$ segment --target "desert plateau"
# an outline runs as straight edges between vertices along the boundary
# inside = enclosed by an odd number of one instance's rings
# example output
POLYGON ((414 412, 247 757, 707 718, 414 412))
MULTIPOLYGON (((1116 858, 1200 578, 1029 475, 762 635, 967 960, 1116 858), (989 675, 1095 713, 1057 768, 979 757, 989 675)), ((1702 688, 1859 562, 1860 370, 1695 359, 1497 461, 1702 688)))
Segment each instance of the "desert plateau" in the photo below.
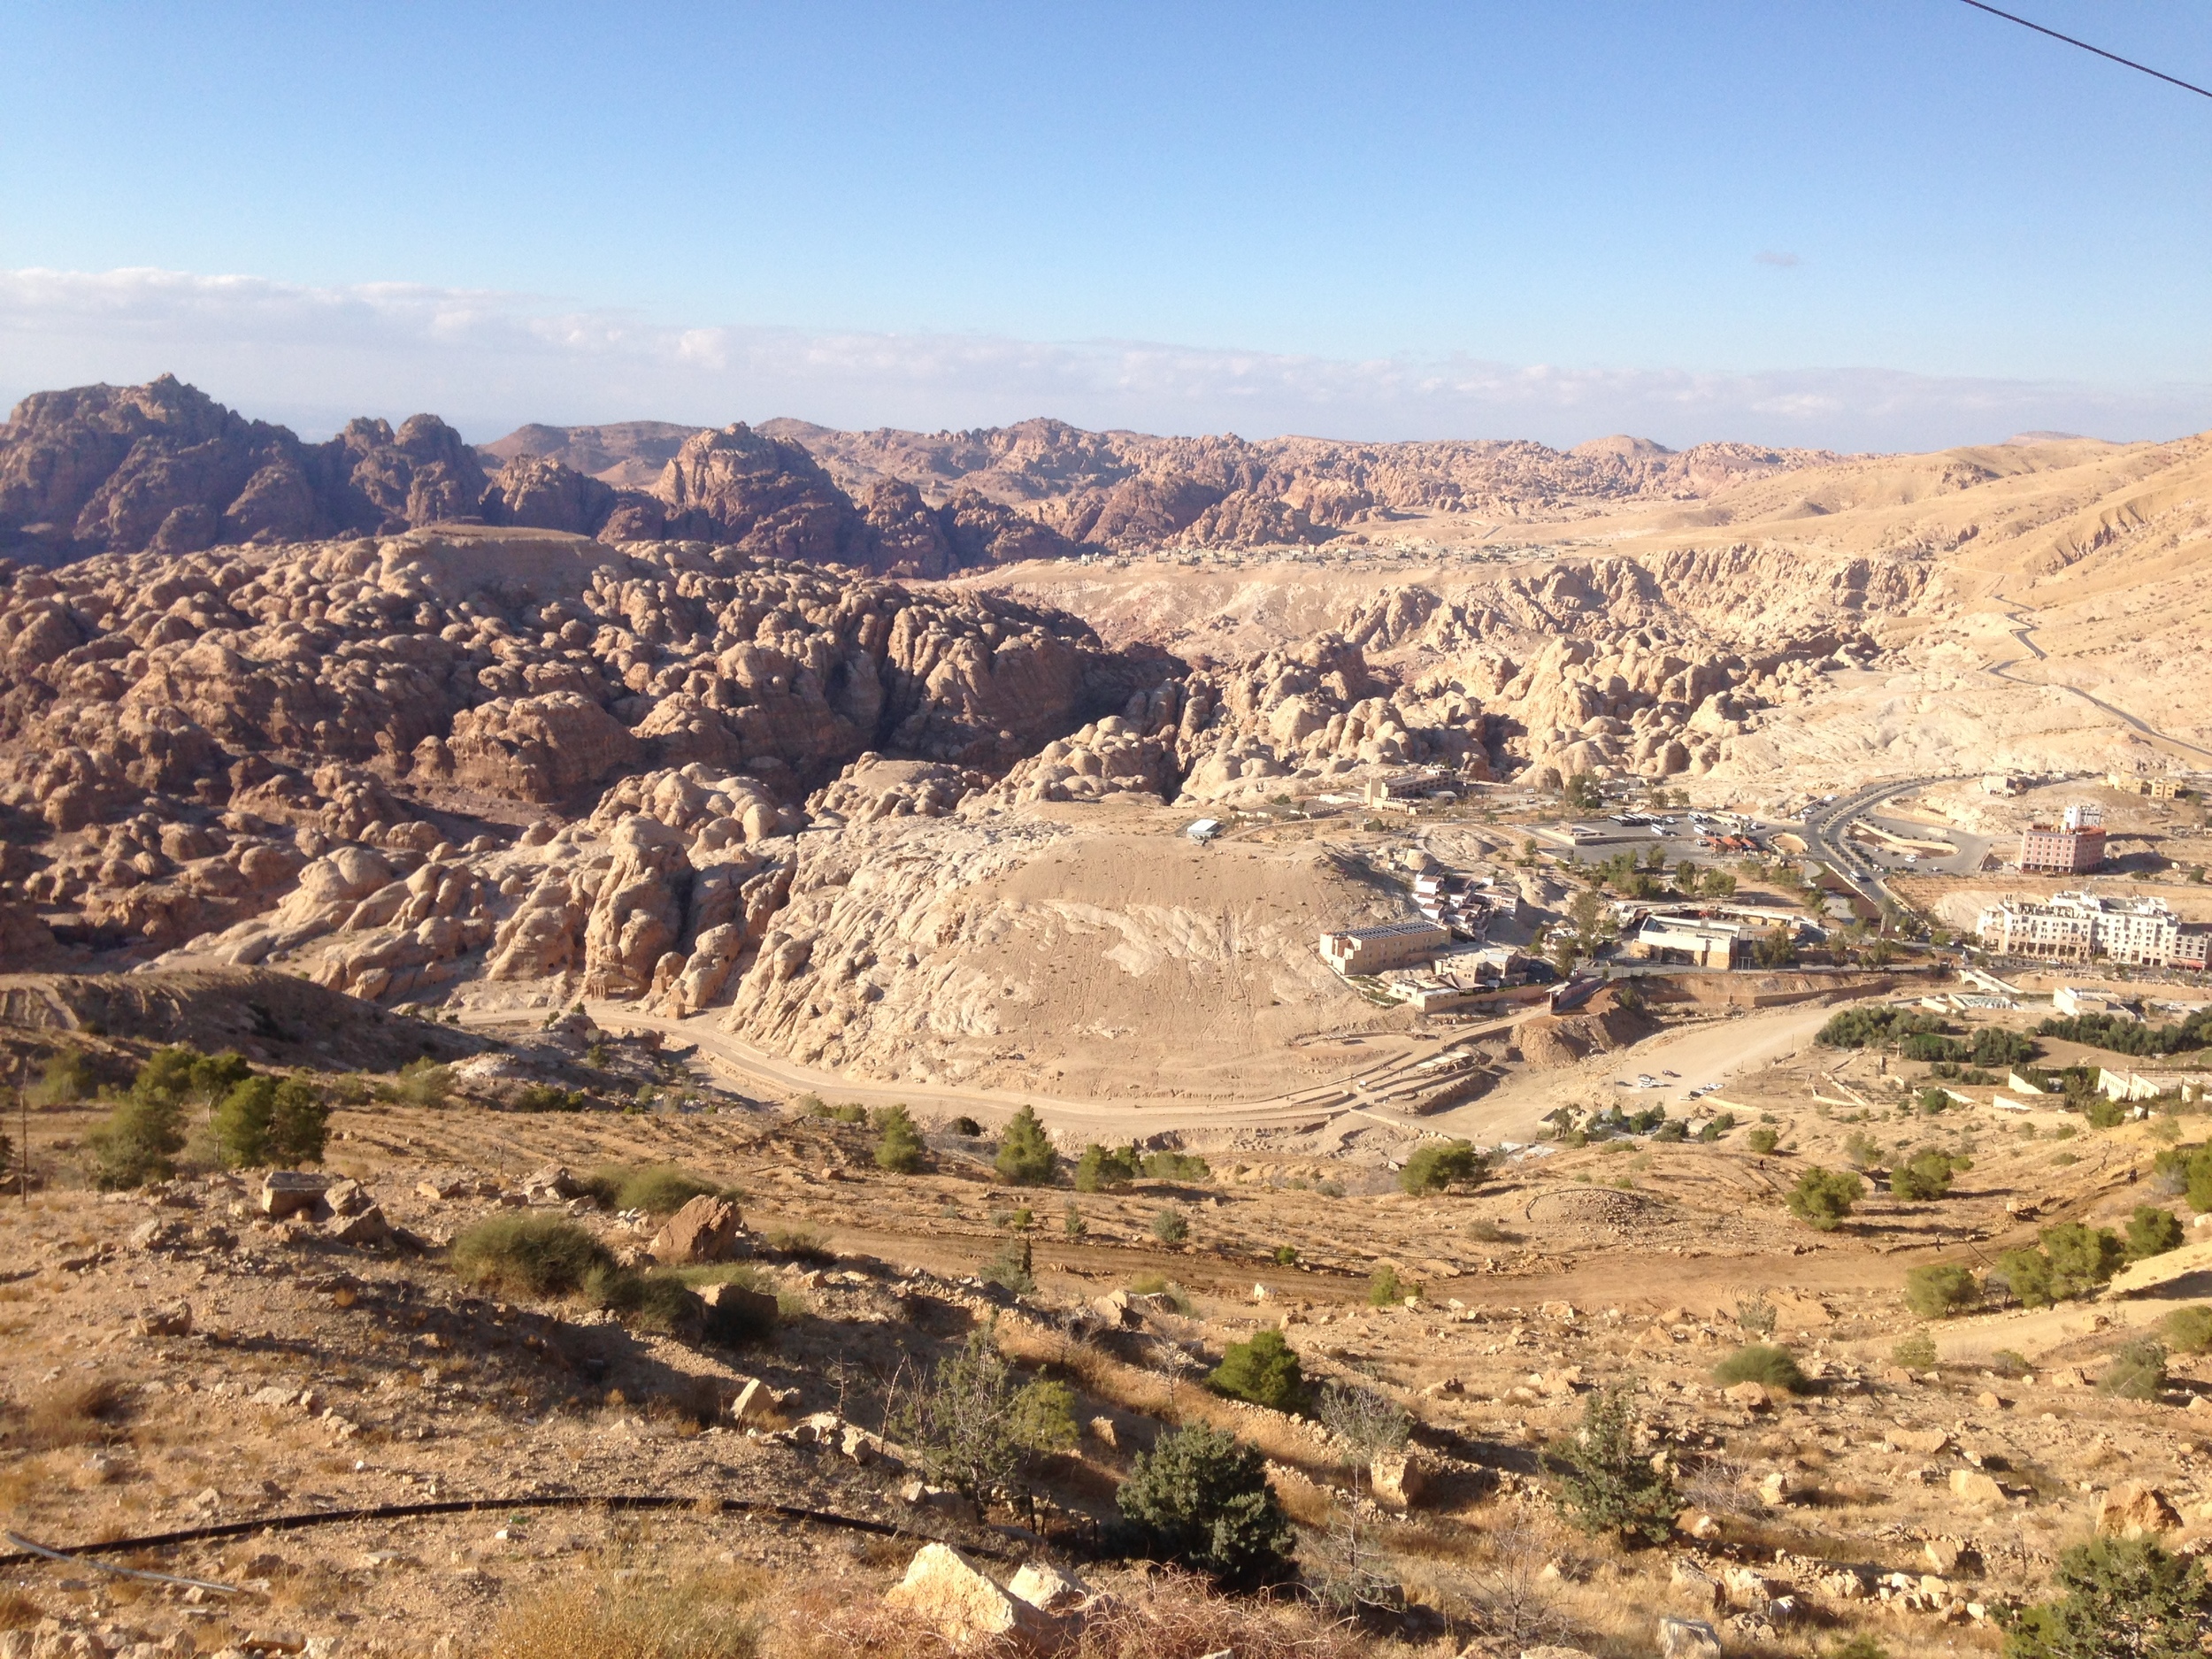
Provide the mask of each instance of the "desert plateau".
POLYGON ((0 433, 0 1046, 15 1082, 0 1244, 0 1651, 50 1655, 1991 1655, 2108 1594, 2086 1560, 2177 1577, 2212 1535, 2212 1150, 2205 1147, 2212 741, 2197 656, 2212 597, 2212 449, 2040 439, 1936 453, 1146 438, 1043 422, 959 433, 540 425, 478 448, 429 415, 310 445, 170 380, 33 396, 0 433))

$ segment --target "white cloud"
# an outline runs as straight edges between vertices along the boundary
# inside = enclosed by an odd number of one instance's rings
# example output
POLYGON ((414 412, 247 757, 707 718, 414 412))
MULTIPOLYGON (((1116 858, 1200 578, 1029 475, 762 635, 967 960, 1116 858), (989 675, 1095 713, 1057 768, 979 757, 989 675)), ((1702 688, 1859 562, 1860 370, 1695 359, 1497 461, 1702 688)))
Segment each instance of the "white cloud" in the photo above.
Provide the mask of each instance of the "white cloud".
POLYGON ((564 424, 647 417, 712 425, 788 413, 833 426, 969 426, 1048 413, 1084 426, 1357 437, 1531 437, 1562 444, 1618 431, 1680 445, 1716 438, 1855 449, 1922 449, 1998 439, 2022 429, 2065 429, 2121 438, 2173 436, 2212 423, 2212 388, 2193 385, 2118 387, 1924 376, 1873 367, 1732 373, 1504 365, 1466 357, 1345 359, 1132 342, 1040 342, 980 335, 818 332, 762 326, 668 326, 619 311, 567 310, 533 296, 387 282, 319 288, 259 279, 136 269, 90 273, 29 270, 0 273, 0 396, 99 380, 131 383, 171 371, 244 411, 320 434, 355 414, 437 411, 480 441, 532 419, 564 424))

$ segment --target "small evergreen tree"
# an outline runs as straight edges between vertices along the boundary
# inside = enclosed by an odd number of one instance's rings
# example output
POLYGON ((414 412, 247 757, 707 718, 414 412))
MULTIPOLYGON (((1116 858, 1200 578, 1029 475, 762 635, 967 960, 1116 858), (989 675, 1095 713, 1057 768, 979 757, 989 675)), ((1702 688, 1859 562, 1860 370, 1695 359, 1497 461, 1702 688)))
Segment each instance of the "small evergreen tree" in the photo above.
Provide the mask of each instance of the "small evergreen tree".
POLYGON ((1295 1409, 1304 1401, 1305 1383, 1300 1358, 1277 1330, 1261 1329, 1246 1342, 1228 1345, 1220 1365, 1208 1377, 1208 1386, 1217 1394, 1272 1409, 1287 1411, 1295 1409))
POLYGON ((303 1078, 293 1077, 281 1080, 276 1087, 270 1125, 270 1153, 274 1159, 288 1165, 321 1161, 327 1141, 328 1108, 321 1090, 303 1078))
POLYGON ((1279 1582, 1290 1573, 1294 1530, 1266 1482, 1263 1458, 1258 1450, 1204 1425, 1190 1425, 1163 1436, 1151 1453, 1138 1455, 1131 1476, 1117 1494, 1118 1508, 1139 1532, 1143 1544, 1162 1558, 1191 1566, 1234 1588, 1279 1582))
POLYGON ((1970 1269, 1957 1263, 1932 1263, 1911 1269, 1906 1280, 1905 1299, 1911 1312, 1923 1318, 1942 1318, 1962 1311, 1978 1299, 1980 1290, 1970 1269))
POLYGON ((2126 1248, 2129 1260, 2135 1261, 2160 1255, 2177 1248, 2183 1240, 2183 1228, 2170 1211, 2162 1207, 2145 1204, 2134 1207, 2126 1228, 2126 1248))
POLYGON ((2063 1550, 2055 1578, 2060 1595, 2022 1610, 2006 1645, 2006 1659, 2197 1659, 2200 1634, 2212 1617, 2212 1594, 2200 1562, 2171 1555, 2151 1540, 2107 1538, 2063 1550))
POLYGON ((1851 1214, 1854 1205, 1865 1194, 1864 1182, 1855 1175, 1814 1166, 1805 1171, 1786 1201, 1790 1212, 1816 1230, 1832 1231, 1851 1214))
POLYGON ((182 1104, 158 1095, 140 1096, 134 1089, 133 1096, 120 1103, 104 1122, 87 1134, 87 1143, 94 1156, 94 1181, 103 1191, 137 1187, 152 1180, 167 1179, 175 1173, 174 1156, 185 1145, 182 1104))
POLYGON ((1947 1196, 1955 1173, 1953 1161, 1943 1152, 1931 1148, 1917 1153, 1892 1170, 1890 1187, 1893 1197, 1909 1202, 1924 1202, 1947 1196))
POLYGON ((936 1363, 926 1378, 890 1412, 888 1427, 925 1475, 933 1482, 954 1488, 980 1506, 1015 1486, 1021 1468, 1023 1448, 1016 1433, 1011 1405, 1015 1393, 1010 1373, 986 1330, 977 1329, 960 1351, 936 1363))
POLYGON ((1564 1517, 1591 1534, 1617 1532, 1624 1543, 1662 1543, 1670 1536, 1679 1506, 1671 1475, 1636 1447, 1637 1419, 1627 1389, 1607 1386, 1587 1397, 1582 1426, 1551 1461, 1559 1479, 1556 1499, 1564 1517))
POLYGON ((1155 1238, 1164 1244, 1179 1246, 1187 1241, 1189 1231, 1187 1219, 1181 1210, 1170 1207, 1156 1212, 1152 1219, 1151 1231, 1155 1238))
POLYGON ((917 1126, 904 1104, 895 1104, 884 1110, 878 1118, 879 1141, 874 1151, 874 1160, 879 1167, 892 1173, 909 1174, 923 1169, 927 1152, 917 1126))
POLYGON ((230 1090, 216 1110, 211 1125, 219 1156, 226 1167, 235 1169, 262 1165, 269 1161, 269 1144, 277 1086, 275 1079, 265 1076, 246 1079, 230 1090))
POLYGON ((1001 1179, 1014 1186, 1039 1186, 1050 1184, 1057 1164, 1057 1156, 1033 1108, 1024 1105, 1008 1124, 994 1165, 1001 1179))
POLYGON ((1451 1184, 1471 1184, 1480 1181, 1488 1171, 1488 1159, 1466 1141, 1425 1141, 1415 1149, 1400 1172, 1401 1187, 1405 1193, 1416 1194, 1436 1192, 1451 1184))
POLYGON ((1086 1148, 1079 1161, 1073 1179, 1078 1191, 1093 1192, 1126 1187, 1138 1177, 1138 1162, 1133 1146, 1118 1149, 1094 1143, 1086 1148))

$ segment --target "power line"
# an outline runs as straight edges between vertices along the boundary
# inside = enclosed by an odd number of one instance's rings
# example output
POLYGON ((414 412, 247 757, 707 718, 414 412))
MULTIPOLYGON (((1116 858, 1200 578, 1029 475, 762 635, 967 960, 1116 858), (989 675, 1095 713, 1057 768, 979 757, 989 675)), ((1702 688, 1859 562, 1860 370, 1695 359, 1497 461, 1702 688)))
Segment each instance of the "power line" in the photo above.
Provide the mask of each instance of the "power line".
POLYGON ((1986 4, 1982 0, 1962 0, 1966 4, 2058 41, 2147 74, 2201 96, 2212 98, 2212 90, 2182 80, 1986 4))

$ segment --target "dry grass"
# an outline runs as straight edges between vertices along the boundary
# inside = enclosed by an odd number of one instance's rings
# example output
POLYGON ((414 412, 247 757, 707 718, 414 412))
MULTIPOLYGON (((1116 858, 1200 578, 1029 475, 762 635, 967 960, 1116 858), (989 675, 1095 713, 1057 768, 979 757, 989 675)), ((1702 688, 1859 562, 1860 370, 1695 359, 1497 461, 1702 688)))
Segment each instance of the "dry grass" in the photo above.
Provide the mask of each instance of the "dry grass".
POLYGON ((759 1620, 751 1609, 762 1585, 755 1573, 715 1573, 669 1583, 611 1576, 591 1582, 555 1586, 508 1609, 474 1659, 751 1659, 759 1650, 759 1620))
MULTIPOLYGON (((1372 1650, 1354 1627, 1328 1617, 1306 1603, 1230 1597, 1211 1592, 1202 1579, 1164 1571, 1115 1597, 1084 1622, 1078 1642, 1063 1652, 1067 1659, 1193 1659, 1229 1651, 1241 1659, 1352 1659, 1372 1650)), ((872 1596, 854 1597, 845 1586, 810 1586, 780 1609, 767 1647, 773 1659, 945 1659, 954 1654, 997 1659, 1018 1651, 1006 1644, 959 1647, 872 1596)))
POLYGON ((90 1379, 67 1379, 52 1385, 34 1394, 6 1439, 16 1448, 35 1451, 114 1441, 124 1439, 125 1387, 118 1379, 104 1377, 90 1379))
POLYGON ((34 1628, 44 1616, 43 1610, 25 1594, 14 1588, 0 1589, 0 1631, 34 1628))

